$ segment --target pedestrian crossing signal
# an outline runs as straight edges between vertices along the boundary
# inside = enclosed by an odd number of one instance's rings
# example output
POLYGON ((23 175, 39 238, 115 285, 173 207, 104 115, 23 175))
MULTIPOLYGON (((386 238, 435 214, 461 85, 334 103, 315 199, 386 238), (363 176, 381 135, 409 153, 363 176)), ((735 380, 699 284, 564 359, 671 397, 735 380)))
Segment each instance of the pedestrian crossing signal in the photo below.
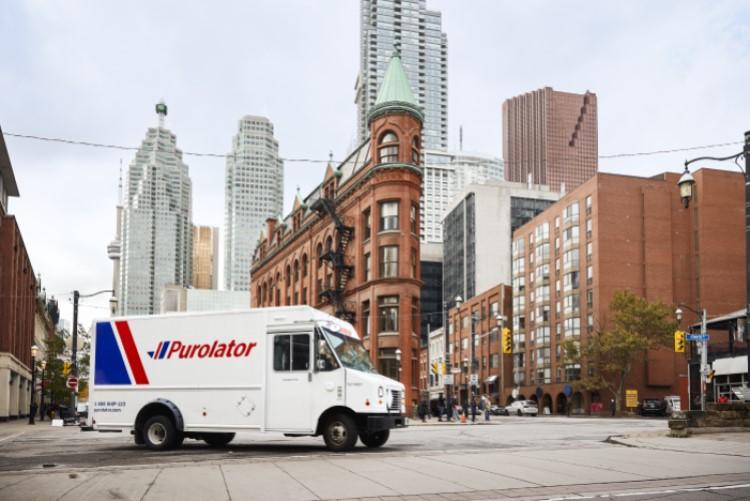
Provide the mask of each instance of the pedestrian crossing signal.
POLYGON ((674 334, 674 351, 677 353, 685 353, 685 335, 684 331, 676 330, 674 334))
POLYGON ((502 348, 502 354, 512 354, 512 339, 511 332, 509 328, 506 327, 502 329, 502 336, 501 340, 502 348))

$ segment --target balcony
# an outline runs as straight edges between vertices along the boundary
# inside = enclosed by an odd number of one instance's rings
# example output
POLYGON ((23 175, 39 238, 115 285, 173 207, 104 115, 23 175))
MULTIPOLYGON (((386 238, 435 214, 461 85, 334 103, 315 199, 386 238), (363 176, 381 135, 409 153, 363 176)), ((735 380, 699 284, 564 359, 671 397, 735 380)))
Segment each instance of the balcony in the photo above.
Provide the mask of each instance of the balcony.
POLYGON ((577 238, 572 238, 564 241, 563 244, 563 250, 566 251, 571 249, 578 248, 580 244, 580 239, 576 237, 577 238))

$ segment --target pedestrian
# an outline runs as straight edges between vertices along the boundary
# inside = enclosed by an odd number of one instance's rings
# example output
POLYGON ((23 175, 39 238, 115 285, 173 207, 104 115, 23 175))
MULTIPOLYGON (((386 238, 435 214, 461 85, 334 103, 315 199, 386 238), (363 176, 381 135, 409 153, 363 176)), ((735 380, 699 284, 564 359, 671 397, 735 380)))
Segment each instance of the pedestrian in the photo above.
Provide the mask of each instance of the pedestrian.
POLYGON ((30 411, 32 417, 36 417, 36 414, 38 409, 38 405, 35 401, 33 402, 32 402, 30 411))
POLYGON ((616 405, 615 400, 613 397, 610 401, 611 414, 611 418, 615 416, 616 409, 616 405))
POLYGON ((490 420, 490 413, 491 407, 489 398, 483 397, 484 405, 484 410, 485 422, 491 421, 490 420))
POLYGON ((419 402, 418 411, 418 415, 422 422, 426 422, 426 406, 424 401, 419 402))
POLYGON ((571 408, 572 406, 569 400, 567 400, 566 403, 566 413, 567 417, 570 417, 571 413, 571 408))
POLYGON ((471 413, 472 422, 473 424, 476 420, 477 410, 477 405, 476 398, 474 397, 471 402, 471 413))

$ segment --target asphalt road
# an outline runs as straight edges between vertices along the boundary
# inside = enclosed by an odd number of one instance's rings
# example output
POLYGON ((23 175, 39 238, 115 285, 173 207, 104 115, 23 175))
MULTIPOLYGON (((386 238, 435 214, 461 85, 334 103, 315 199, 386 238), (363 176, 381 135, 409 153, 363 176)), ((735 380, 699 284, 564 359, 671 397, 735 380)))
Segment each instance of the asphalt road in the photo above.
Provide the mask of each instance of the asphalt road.
POLYGON ((750 499, 750 434, 674 439, 665 437, 665 419, 617 419, 540 417, 536 418, 494 417, 490 425, 416 425, 394 432, 385 447, 373 451, 360 446, 353 452, 342 455, 328 452, 319 438, 289 438, 278 435, 238 434, 236 440, 224 448, 211 448, 200 442, 187 440, 181 449, 159 454, 134 445, 130 435, 78 431, 75 427, 55 428, 44 425, 0 427, 0 501, 109 499, 146 501, 166 499, 194 500, 281 500, 306 501, 340 499, 377 499, 389 501, 440 500, 547 499, 688 500, 750 499), (625 434, 631 438, 608 440, 625 434))
MULTIPOLYGON (((223 448, 210 448, 203 441, 186 440, 181 448, 173 451, 156 453, 134 444, 132 436, 122 433, 81 432, 75 427, 54 428, 39 423, 32 432, 26 431, 6 443, 0 442, 0 471, 14 471, 41 468, 85 468, 90 467, 148 465, 185 462, 297 456, 326 456, 335 455, 325 449, 322 438, 302 437, 285 437, 279 434, 238 433, 234 441, 223 448)), ((415 424, 405 429, 394 430, 388 443, 379 450, 367 449, 359 443, 357 453, 385 455, 453 453, 523 448, 561 450, 579 447, 601 447, 606 439, 613 435, 661 430, 666 429, 666 421, 662 419, 609 419, 494 416, 489 424, 442 425, 433 420, 428 425, 415 424)))

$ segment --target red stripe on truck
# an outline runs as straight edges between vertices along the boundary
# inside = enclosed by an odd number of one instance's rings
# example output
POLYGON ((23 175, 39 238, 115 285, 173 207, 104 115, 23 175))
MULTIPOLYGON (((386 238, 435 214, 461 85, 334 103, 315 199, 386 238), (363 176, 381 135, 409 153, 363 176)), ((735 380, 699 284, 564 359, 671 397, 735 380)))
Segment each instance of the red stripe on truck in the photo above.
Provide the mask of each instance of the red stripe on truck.
POLYGON ((147 377, 135 344, 127 321, 116 321, 115 324, 123 345, 136 384, 150 384, 147 377))

